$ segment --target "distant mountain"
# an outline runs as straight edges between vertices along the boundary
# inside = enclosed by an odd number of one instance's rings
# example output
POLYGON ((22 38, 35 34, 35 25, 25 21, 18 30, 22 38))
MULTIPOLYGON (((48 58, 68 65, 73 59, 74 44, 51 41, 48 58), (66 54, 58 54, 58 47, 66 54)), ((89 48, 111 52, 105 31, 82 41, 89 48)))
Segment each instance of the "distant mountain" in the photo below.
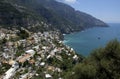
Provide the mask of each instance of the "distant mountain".
MULTIPOLYGON (((34 30, 43 30, 45 29, 49 30, 53 30, 57 29, 61 31, 63 33, 70 33, 75 31, 79 31, 84 29, 96 26, 106 26, 108 25, 88 14, 78 11, 77 11, 73 8, 68 5, 67 5, 63 3, 58 2, 54 0, 2 0, 0 4, 0 10, 2 10, 4 11, 0 11, 0 25, 4 25, 5 24, 13 26, 23 26, 27 28, 31 26, 34 27, 38 27, 36 28, 38 29, 34 28, 34 30), (41 21, 45 24, 43 25, 47 24, 46 27, 41 24, 41 21), (6 19, 3 18, 5 17, 6 19), (3 9, 7 9, 5 10, 3 9)), ((32 29, 33 31, 33 28, 32 29)))

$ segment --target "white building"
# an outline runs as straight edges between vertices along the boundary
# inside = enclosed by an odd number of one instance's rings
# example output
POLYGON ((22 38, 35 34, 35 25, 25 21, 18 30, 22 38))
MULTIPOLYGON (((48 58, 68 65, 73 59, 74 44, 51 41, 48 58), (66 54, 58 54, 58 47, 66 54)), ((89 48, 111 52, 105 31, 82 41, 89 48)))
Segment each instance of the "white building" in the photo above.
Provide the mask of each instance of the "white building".
POLYGON ((13 76, 15 76, 13 75, 17 72, 16 71, 19 67, 18 63, 16 61, 15 64, 13 64, 11 68, 6 72, 5 73, 5 77, 4 75, 3 79, 9 79, 13 76))
POLYGON ((23 75, 21 75, 19 79, 26 79, 28 75, 28 73, 27 73, 23 75))
POLYGON ((47 78, 51 78, 52 76, 49 74, 45 74, 46 79, 47 78))
POLYGON ((1 39, 5 38, 5 34, 4 33, 0 33, 0 39, 1 39))
POLYGON ((45 62, 41 62, 40 65, 40 66, 44 66, 45 64, 45 62))
POLYGON ((31 50, 24 51, 28 54, 31 54, 32 57, 35 53, 35 51, 31 49, 31 50))

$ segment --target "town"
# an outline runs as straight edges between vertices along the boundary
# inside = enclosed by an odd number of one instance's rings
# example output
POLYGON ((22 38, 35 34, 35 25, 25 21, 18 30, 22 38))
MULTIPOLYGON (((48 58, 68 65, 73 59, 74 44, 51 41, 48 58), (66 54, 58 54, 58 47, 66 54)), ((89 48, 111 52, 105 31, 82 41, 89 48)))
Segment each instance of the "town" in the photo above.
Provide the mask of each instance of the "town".
POLYGON ((71 48, 68 46, 64 45, 62 41, 60 39, 60 33, 57 31, 50 31, 41 33, 41 32, 34 33, 27 30, 23 28, 19 29, 21 30, 14 29, 10 30, 6 29, 0 29, 0 68, 0 79, 63 79, 64 73, 69 69, 73 67, 74 65, 82 60, 75 52, 73 48, 71 48))

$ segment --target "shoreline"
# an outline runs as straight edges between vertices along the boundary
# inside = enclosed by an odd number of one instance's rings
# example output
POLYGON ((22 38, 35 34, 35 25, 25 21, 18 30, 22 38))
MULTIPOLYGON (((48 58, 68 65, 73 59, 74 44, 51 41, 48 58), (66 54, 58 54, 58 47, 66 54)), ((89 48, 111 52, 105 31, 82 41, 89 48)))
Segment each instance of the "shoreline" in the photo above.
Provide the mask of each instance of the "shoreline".
MULTIPOLYGON (((84 38, 83 37, 84 37, 84 33, 86 37, 87 33, 91 33, 89 32, 91 28, 92 29, 93 29, 93 33, 95 34, 95 36, 93 36, 92 40, 95 40, 96 43, 95 46, 99 46, 97 44, 98 42, 102 43, 99 41, 103 40, 104 41, 103 39, 107 39, 103 37, 101 37, 101 35, 94 33, 94 30, 94 29, 92 28, 99 29, 101 29, 99 28, 104 29, 109 28, 107 29, 111 28, 111 26, 109 23, 109 27, 99 27, 88 28, 80 31, 69 33, 71 34, 63 34, 64 38, 62 42, 63 42, 63 44, 68 46, 72 48, 74 48, 74 50, 75 50, 77 54, 83 54, 81 55, 86 56, 86 53, 88 57, 89 53, 90 52, 92 51, 88 51, 90 49, 91 50, 91 49, 94 50, 94 47, 89 47, 89 45, 86 45, 88 43, 89 42, 91 42, 86 39, 88 38, 84 38), (78 35, 77 33, 80 33, 80 35, 78 35), (79 38, 79 36, 82 38, 82 39, 79 38), (83 42, 84 43, 80 43, 82 42, 83 39, 83 42), (81 42, 76 42, 79 41, 81 42), (73 44, 72 42, 73 40, 73 44), (84 44, 85 43, 86 43, 85 45, 84 44), (88 50, 86 51, 84 50, 88 50), (74 35, 75 34, 75 37, 74 35), (74 47, 75 46, 77 47, 74 47), (77 36, 76 35, 77 34, 77 36)), ((93 44, 90 43, 92 46, 94 43, 93 44)), ((92 36, 87 36, 90 37, 92 36)), ((101 31, 100 32, 101 34, 101 31)))

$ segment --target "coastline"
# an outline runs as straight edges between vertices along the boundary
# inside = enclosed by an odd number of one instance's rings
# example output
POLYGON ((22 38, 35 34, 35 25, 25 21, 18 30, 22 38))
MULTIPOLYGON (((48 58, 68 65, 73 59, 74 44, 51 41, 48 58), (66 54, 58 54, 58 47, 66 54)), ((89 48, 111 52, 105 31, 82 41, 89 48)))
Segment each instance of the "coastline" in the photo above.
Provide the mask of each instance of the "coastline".
POLYGON ((109 24, 108 23, 109 27, 95 27, 86 29, 81 31, 75 32, 73 32, 69 34, 63 34, 64 37, 63 42, 64 44, 70 46, 68 47, 74 48, 74 49, 78 54, 82 54, 84 56, 88 55, 86 56, 88 56, 90 52, 97 48, 101 47, 105 47, 103 46, 109 41, 114 39, 115 38, 120 39, 118 35, 119 35, 118 32, 119 28, 119 24, 109 24), (112 36, 111 34, 112 32, 112 36))

